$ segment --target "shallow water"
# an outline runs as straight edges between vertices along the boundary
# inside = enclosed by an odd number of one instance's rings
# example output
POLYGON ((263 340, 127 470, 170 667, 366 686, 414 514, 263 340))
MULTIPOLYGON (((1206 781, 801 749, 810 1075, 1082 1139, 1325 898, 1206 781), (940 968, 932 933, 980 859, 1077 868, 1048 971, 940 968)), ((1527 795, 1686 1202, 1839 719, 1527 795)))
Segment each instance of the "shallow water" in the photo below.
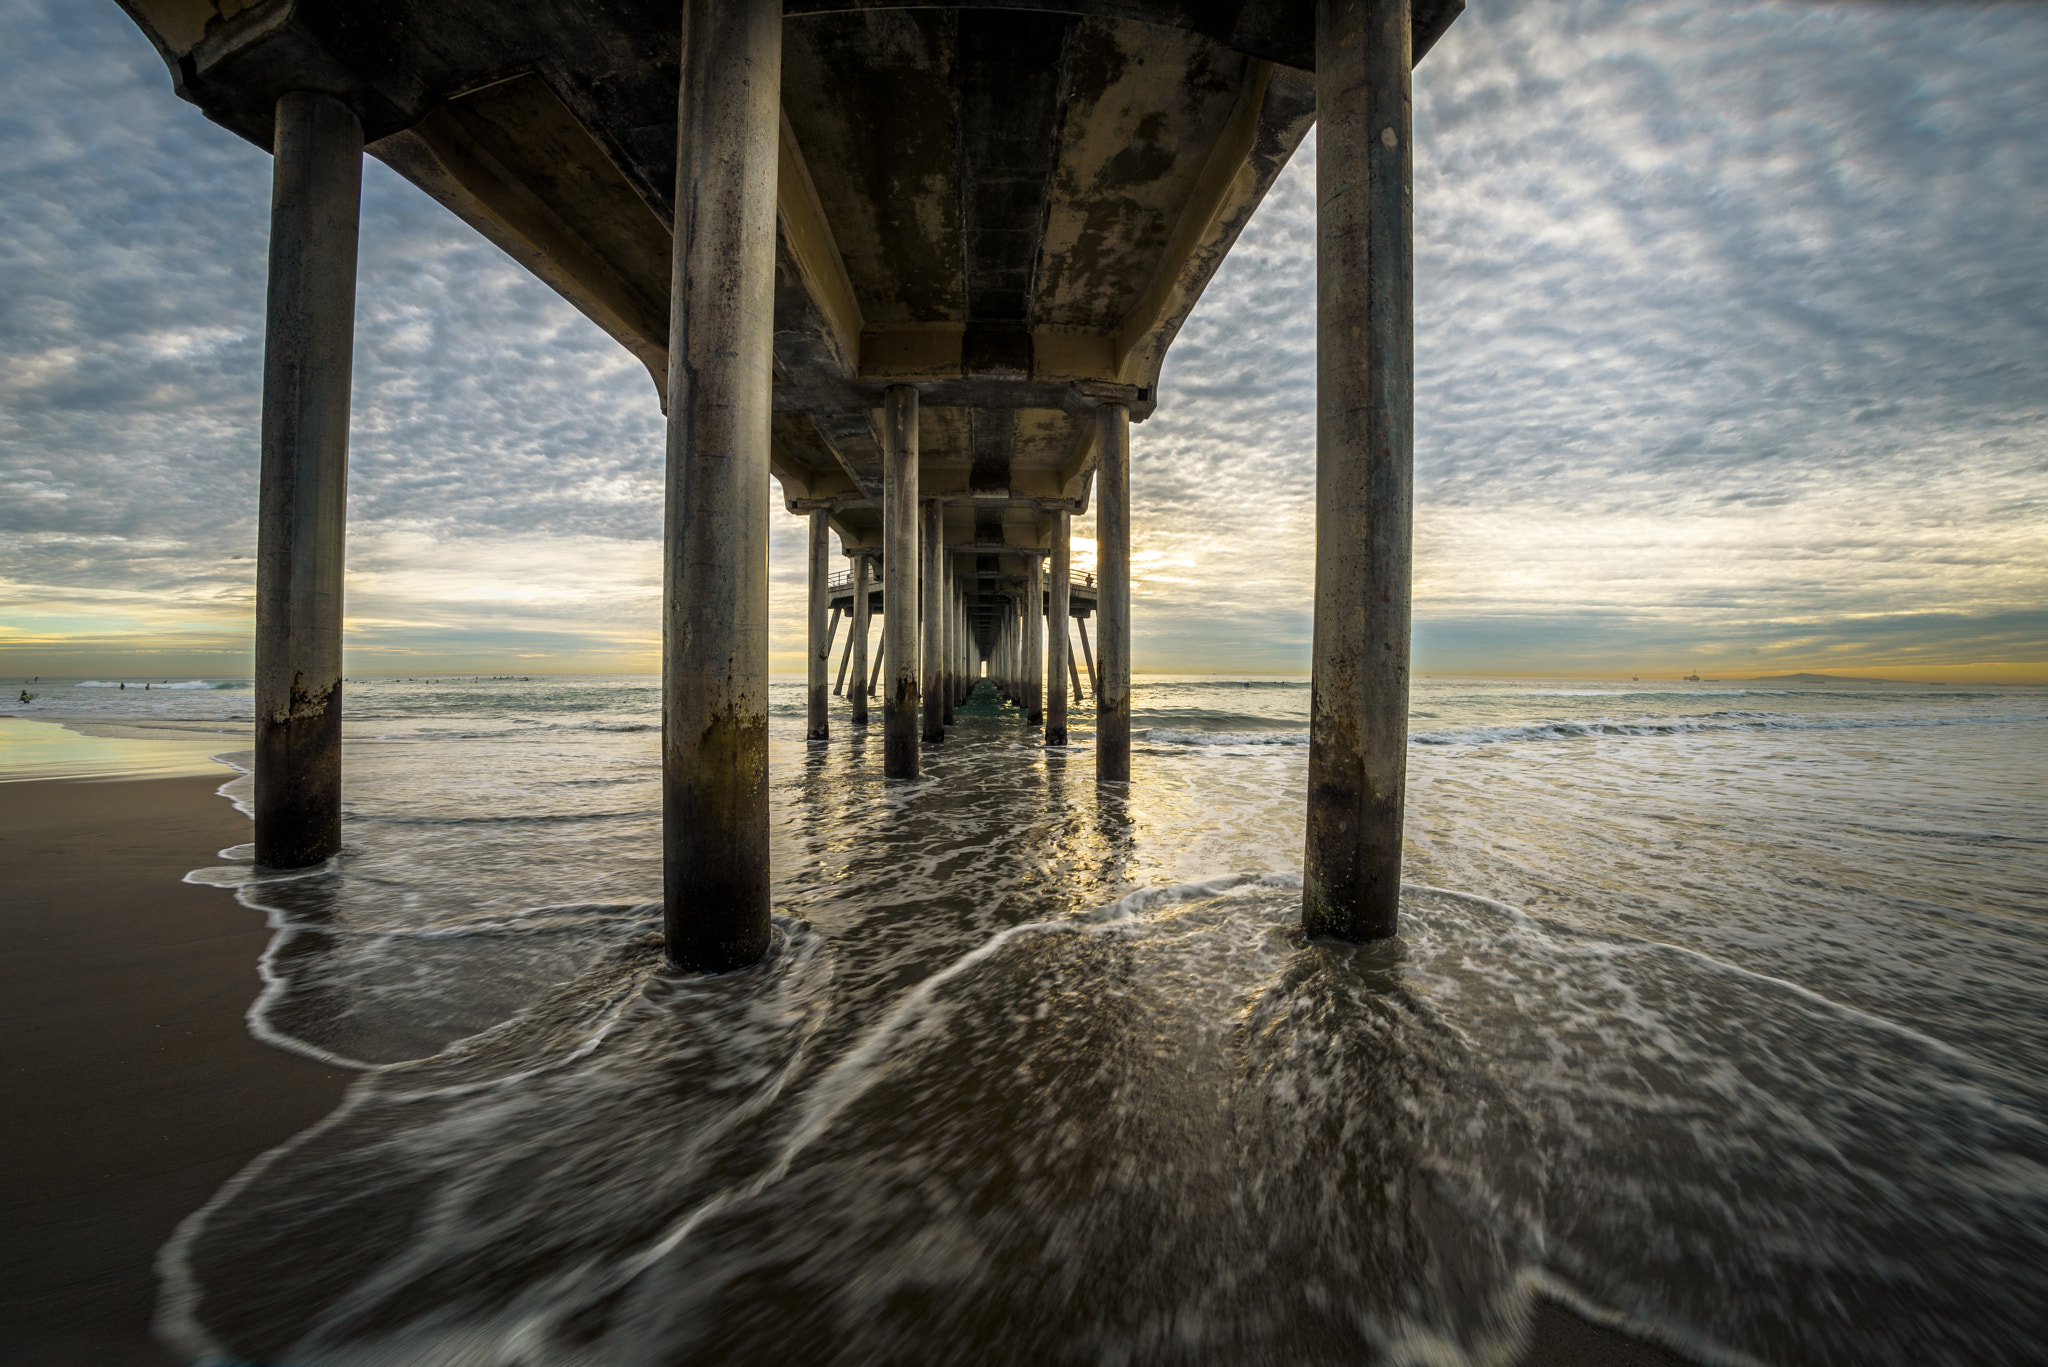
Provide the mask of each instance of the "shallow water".
MULTIPOLYGON (((1009 708, 973 704, 918 784, 883 784, 878 733, 805 746, 796 684, 774 688, 775 951, 757 968, 713 980, 659 973, 656 687, 651 679, 350 683, 346 852, 300 877, 254 877, 242 849, 194 879, 232 886, 278 926, 252 1027, 283 1045, 366 1069, 339 1113, 238 1176, 164 1253, 163 1330, 190 1357, 301 1362, 618 1363, 960 1360, 1035 1362, 1510 1362, 1539 1288, 1715 1362, 2010 1362, 2032 1357, 2048 1326, 2048 821, 2048 696, 2041 690, 1418 680, 1413 701, 1408 892, 1399 939, 1363 950, 1302 942, 1296 928, 1308 689, 1295 682, 1141 680, 1132 785, 1097 790, 1083 710, 1074 749, 1043 751, 1009 708)), ((114 735, 245 734, 245 688, 125 695, 47 687, 34 710, 114 735)))

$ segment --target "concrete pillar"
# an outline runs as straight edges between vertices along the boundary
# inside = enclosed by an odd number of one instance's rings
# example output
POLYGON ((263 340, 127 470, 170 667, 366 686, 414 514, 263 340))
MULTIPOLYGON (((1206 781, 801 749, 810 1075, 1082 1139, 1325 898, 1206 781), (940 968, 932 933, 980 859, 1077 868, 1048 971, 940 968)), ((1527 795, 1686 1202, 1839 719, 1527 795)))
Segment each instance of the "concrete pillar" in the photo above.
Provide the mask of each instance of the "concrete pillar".
POLYGON ((922 740, 937 744, 945 739, 943 720, 943 606, 942 565, 943 503, 928 499, 921 504, 920 558, 922 563, 920 613, 922 632, 922 672, 921 676, 922 740))
POLYGON ((871 594, 870 571, 873 558, 865 553, 853 556, 853 612, 850 625, 852 633, 849 644, 852 654, 851 670, 853 682, 851 724, 864 727, 868 722, 869 699, 872 692, 868 663, 868 639, 870 626, 871 594))
POLYGON ((1043 725, 1045 591, 1043 561, 1035 553, 1028 557, 1023 617, 1024 706, 1028 725, 1043 725))
POLYGON ((1015 706, 1020 700, 1018 685, 1020 671, 1018 664, 1019 627, 1015 596, 1006 594, 1003 601, 1004 643, 1003 663, 1004 669, 1003 690, 1006 701, 1015 706))
POLYGON ((916 778, 920 770, 919 738, 918 603, 918 392, 913 386, 897 385, 886 391, 884 411, 884 646, 888 677, 884 695, 884 771, 887 778, 916 778))
POLYGON ((954 556, 944 548, 942 539, 940 550, 941 609, 942 617, 941 684, 942 724, 949 727, 956 723, 955 708, 957 683, 958 617, 955 590, 955 573, 954 556))
POLYGON ((1130 778, 1129 515, 1129 410, 1121 404, 1102 404, 1096 408, 1099 656, 1096 752, 1098 781, 1126 781, 1130 778))
MULTIPOLYGON (((844 696, 853 650, 853 640, 850 632, 849 639, 842 651, 840 664, 836 674, 833 690, 833 696, 844 696)), ((835 636, 841 613, 835 608, 832 614, 832 630, 828 634, 828 650, 831 641, 835 636)))
MULTIPOLYGON (((1076 656, 1069 641, 1069 647, 1066 652, 1067 670, 1072 682, 1073 700, 1076 704, 1085 701, 1076 656)), ((1064 639, 1067 635, 1068 625, 1063 622, 1061 628, 1061 634, 1064 639)))
POLYGON ((679 968, 724 972, 756 961, 769 944, 768 645, 769 440, 782 25, 779 0, 685 0, 669 358, 664 597, 664 925, 668 958, 679 968))
POLYGON ((1318 407, 1315 608, 1303 924, 1309 934, 1361 941, 1392 936, 1398 927, 1408 699, 1412 498, 1413 354, 1411 234, 1410 5, 1407 0, 1319 0, 1317 12, 1318 211, 1318 407))
POLYGON ((1054 512, 1050 591, 1047 612, 1049 650, 1046 674, 1046 702, 1044 743, 1048 746, 1064 746, 1067 742, 1067 707, 1066 677, 1072 666, 1067 627, 1071 603, 1071 514, 1065 511, 1054 512))
POLYGON ((829 617, 830 537, 828 513, 814 510, 809 517, 809 567, 807 693, 807 740, 829 740, 829 723, 827 683, 829 667, 830 638, 827 627, 829 617))
POLYGON ((1088 669, 1091 700, 1099 704, 1101 695, 1100 677, 1088 638, 1085 619, 1076 619, 1075 627, 1078 634, 1082 653, 1088 669))
POLYGON ((347 457, 363 138, 359 121, 346 106, 326 95, 292 91, 277 100, 262 410, 255 657, 255 861, 277 869, 318 864, 339 850, 341 822, 342 629, 347 457))

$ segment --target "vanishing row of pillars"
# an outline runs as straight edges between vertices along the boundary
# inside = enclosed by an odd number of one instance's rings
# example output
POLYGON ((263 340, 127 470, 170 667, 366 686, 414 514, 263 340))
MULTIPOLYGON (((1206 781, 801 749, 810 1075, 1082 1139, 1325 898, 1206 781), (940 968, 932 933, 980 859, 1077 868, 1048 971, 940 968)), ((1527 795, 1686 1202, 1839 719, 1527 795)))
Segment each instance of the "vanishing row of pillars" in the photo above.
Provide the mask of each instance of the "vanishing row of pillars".
MULTIPOLYGON (((663 624, 664 923, 669 957, 679 968, 725 970, 754 962, 769 942, 768 677, 769 434, 782 17, 780 0, 684 0, 668 403, 663 624)), ((1317 552, 1303 920, 1310 933, 1360 941, 1391 935, 1397 926, 1408 682, 1413 403, 1409 0, 1317 0, 1317 552)), ((291 91, 277 101, 264 382, 256 643, 255 858, 271 868, 315 865, 340 850, 341 635, 348 416, 363 134, 355 113, 330 95, 291 91)), ((917 600, 916 390, 890 389, 884 409, 885 519, 885 748, 889 773, 914 772, 920 735, 917 600)), ((1101 648, 1097 751, 1103 774, 1129 774, 1128 415, 1111 404, 1097 409, 1101 648)))
MULTIPOLYGON (((1068 745, 1066 676, 1070 674, 1076 702, 1084 699, 1066 625, 1071 613, 1071 513, 1055 512, 1050 578, 1036 550, 1025 549, 1029 562, 1023 594, 979 594, 1000 604, 995 642, 985 655, 977 650, 966 594, 956 578, 957 552, 942 547, 943 502, 929 499, 918 522, 922 599, 915 609, 922 624, 923 667, 920 677, 920 741, 942 742, 957 705, 970 695, 984 665, 1000 695, 1021 707, 1029 724, 1044 727, 1046 746, 1068 745)), ((830 697, 847 695, 847 674, 854 674, 852 725, 865 728, 874 684, 866 666, 873 590, 870 565, 882 552, 870 549, 850 551, 852 601, 844 612, 852 625, 840 661, 837 683, 828 688, 841 613, 832 606, 829 517, 823 510, 809 514, 807 634, 807 740, 830 739, 830 697)), ((1128 781, 1128 734, 1119 743, 1097 750, 1099 780, 1128 781)), ((918 747, 886 744, 885 775, 890 778, 917 777, 918 747)), ((1102 577, 1128 578, 1128 547, 1103 543, 1103 562, 1117 561, 1120 572, 1106 571, 1102 577)), ((888 620, 896 608, 884 592, 884 641, 905 634, 888 620)), ((1094 698, 1100 703, 1106 688, 1090 653, 1088 664, 1094 698)), ((1085 618, 1072 619, 1087 653, 1085 618)), ((1128 676, 1111 684, 1115 691, 1128 696, 1128 676)), ((1127 733, 1128 706, 1120 710, 1127 733)), ((1127 647, 1115 653, 1128 660, 1127 647)))

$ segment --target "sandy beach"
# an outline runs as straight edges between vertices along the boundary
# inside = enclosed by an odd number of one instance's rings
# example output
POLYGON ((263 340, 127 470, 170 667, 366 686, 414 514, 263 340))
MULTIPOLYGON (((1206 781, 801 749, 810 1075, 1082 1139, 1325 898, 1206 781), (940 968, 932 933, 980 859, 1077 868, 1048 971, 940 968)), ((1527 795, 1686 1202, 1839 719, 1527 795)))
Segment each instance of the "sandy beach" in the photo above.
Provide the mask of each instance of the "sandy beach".
MULTIPOLYGON (((167 1364, 174 1360, 150 1338, 154 1254, 176 1225, 252 1157, 322 1117, 338 1100, 349 1076, 260 1044, 247 1035, 242 1017, 258 986, 255 966, 268 936, 258 917, 223 891, 183 884, 182 875, 247 837, 247 822, 214 792, 221 779, 209 776, 112 781, 0 782, 0 881, 10 890, 4 914, 9 952, 0 971, 11 1048, 8 1101, 0 1111, 0 1288, 0 1364, 167 1364)), ((1683 1360, 1543 1303, 1525 1367, 1663 1367, 1683 1360)))
POLYGON ((155 1252, 181 1220, 249 1159, 324 1115, 338 1100, 348 1076, 257 1043, 244 1030, 243 1013, 258 989, 256 964, 268 936, 260 919, 224 892, 180 883, 185 871, 214 862, 217 850, 247 838, 247 822, 214 792, 226 773, 216 777, 0 783, 0 881, 7 952, 0 968, 8 1041, 7 1096, 0 1121, 0 1363, 113 1365, 171 1362, 149 1337, 155 1252))

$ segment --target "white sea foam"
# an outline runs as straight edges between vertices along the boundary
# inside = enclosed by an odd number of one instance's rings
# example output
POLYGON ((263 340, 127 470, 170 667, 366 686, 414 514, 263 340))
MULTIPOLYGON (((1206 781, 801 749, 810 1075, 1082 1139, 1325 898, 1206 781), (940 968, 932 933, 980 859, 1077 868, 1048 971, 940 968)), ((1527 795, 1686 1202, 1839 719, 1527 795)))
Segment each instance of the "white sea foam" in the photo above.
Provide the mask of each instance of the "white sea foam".
POLYGON ((466 691, 379 686, 377 720, 351 721, 344 853, 324 869, 264 878, 237 846, 214 874, 276 927, 253 1028, 288 1047, 367 1070, 336 1117, 245 1172, 167 1251, 166 1326, 192 1355, 314 1362, 802 1361, 818 1342, 881 1359, 1360 1360, 1508 1363, 1537 1289, 1705 1361, 2014 1361, 2043 1335, 2048 1025, 2035 1008, 2047 959, 2039 692, 1632 697, 1635 716, 1549 718, 1522 683, 1418 679, 1408 801, 1410 867, 1425 880, 1493 893, 1497 901, 1411 887, 1400 941, 1357 949, 1303 942, 1296 927, 1308 690, 1149 683, 1138 691, 1137 783, 1098 790, 1087 752, 1047 751, 1014 710, 977 701, 915 785, 883 782, 876 735, 803 745, 800 687, 779 682, 770 753, 776 951, 758 968, 719 978, 664 977, 657 945, 659 750, 648 685, 554 680, 466 691), (1329 1341, 1287 1337, 1323 1319, 1310 1285, 1348 1313, 1329 1341))

